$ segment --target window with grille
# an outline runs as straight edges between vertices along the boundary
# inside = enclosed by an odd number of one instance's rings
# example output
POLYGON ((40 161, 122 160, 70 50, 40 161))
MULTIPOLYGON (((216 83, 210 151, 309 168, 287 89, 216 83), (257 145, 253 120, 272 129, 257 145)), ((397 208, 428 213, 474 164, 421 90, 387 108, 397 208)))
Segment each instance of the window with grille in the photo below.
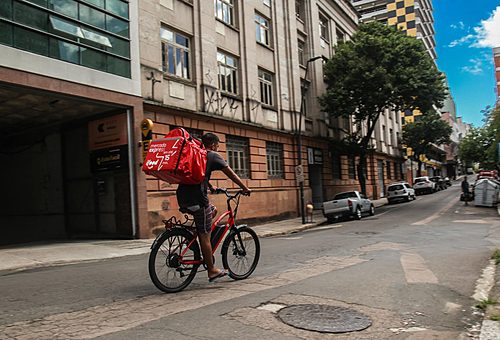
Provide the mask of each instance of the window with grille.
POLYGON ((391 169, 391 163, 390 161, 386 161, 386 168, 387 174, 387 178, 392 178, 391 169))
POLYGON ((396 179, 400 177, 398 173, 399 165, 397 162, 394 162, 394 178, 396 178, 396 179))
POLYGON ((215 14, 216 18, 220 20, 229 25, 234 25, 234 1, 232 0, 214 0, 215 10, 215 14))
POLYGON ((162 56, 163 72, 179 77, 187 79, 190 79, 190 38, 174 31, 168 28, 162 27, 161 29, 162 51, 162 56))
POLYGON ((280 179, 284 178, 283 155, 283 145, 279 143, 267 142, 266 144, 267 168, 268 178, 275 179, 280 179))
POLYGON ((261 103, 271 106, 273 105, 273 75, 270 73, 263 70, 259 69, 258 73, 260 92, 261 103))
POLYGON ((356 179, 355 159, 355 156, 349 155, 348 158, 348 169, 349 179, 356 179))
POLYGON ((270 22, 268 19, 257 13, 255 14, 256 32, 256 41, 263 44, 267 46, 270 46, 270 22))
POLYGON ((229 165, 240 178, 250 178, 249 161, 249 144, 248 139, 244 138, 237 137, 231 136, 226 136, 226 148, 228 159, 229 165))
POLYGON ((333 154, 332 159, 332 175, 334 179, 340 179, 342 178, 341 165, 341 156, 337 154, 333 154))
POLYGON ((221 91, 237 95, 238 93, 238 85, 237 81, 238 69, 238 62, 234 57, 219 51, 217 54, 218 70, 219 84, 219 88, 221 91))

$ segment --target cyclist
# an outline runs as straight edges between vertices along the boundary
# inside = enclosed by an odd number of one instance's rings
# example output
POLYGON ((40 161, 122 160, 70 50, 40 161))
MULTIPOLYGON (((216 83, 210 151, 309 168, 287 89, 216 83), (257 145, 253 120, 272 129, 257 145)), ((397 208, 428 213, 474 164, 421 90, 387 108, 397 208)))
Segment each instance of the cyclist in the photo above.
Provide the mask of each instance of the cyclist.
POLYGON ((249 195, 251 191, 242 181, 237 174, 233 171, 222 157, 217 152, 219 145, 219 140, 218 136, 212 133, 207 133, 202 136, 202 142, 207 150, 207 159, 205 180, 200 184, 193 185, 179 184, 176 193, 178 203, 180 208, 189 211, 193 216, 195 223, 203 257, 207 268, 209 283, 226 275, 226 272, 222 269, 216 268, 213 263, 211 242, 210 241, 212 220, 215 216, 217 212, 215 206, 210 203, 208 197, 208 189, 215 193, 216 188, 209 183, 212 171, 220 170, 225 173, 228 177, 240 187, 245 195, 249 195))

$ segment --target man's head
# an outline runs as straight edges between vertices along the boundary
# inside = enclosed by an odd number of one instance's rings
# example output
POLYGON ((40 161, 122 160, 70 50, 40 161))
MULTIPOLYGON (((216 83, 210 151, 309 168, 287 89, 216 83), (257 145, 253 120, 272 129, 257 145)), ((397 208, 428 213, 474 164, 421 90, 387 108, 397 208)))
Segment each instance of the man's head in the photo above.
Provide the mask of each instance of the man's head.
POLYGON ((466 181, 467 180, 467 176, 464 176, 463 182, 464 181, 466 181))
POLYGON ((218 136, 212 133, 207 133, 202 136, 202 142, 206 149, 214 151, 218 151, 217 150, 219 144, 219 140, 218 136))

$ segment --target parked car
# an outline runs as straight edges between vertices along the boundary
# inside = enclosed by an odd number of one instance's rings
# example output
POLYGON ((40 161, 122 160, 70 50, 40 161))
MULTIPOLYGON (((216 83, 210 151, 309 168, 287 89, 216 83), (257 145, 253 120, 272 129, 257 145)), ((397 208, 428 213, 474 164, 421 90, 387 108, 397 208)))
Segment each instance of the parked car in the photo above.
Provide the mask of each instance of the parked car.
POLYGON ((449 177, 445 177, 444 180, 446 185, 449 187, 452 185, 451 181, 449 177))
POLYGON ((416 177, 414 180, 414 184, 413 187, 417 195, 425 192, 426 193, 432 193, 436 191, 436 184, 432 181, 430 180, 428 176, 424 176, 420 177, 416 177))
POLYGON ((444 178, 443 178, 439 176, 432 176, 434 177, 430 177, 429 179, 436 184, 436 191, 447 189, 447 187, 445 183, 444 178))
POLYGON ((416 200, 415 191, 408 182, 401 182, 399 183, 394 183, 388 186, 387 191, 387 198, 389 203, 393 203, 396 201, 405 201, 416 200))
POLYGON ((356 191, 351 191, 347 192, 343 192, 336 195, 333 200, 327 201, 323 203, 323 215, 331 222, 341 217, 352 217, 357 219, 361 219, 363 214, 374 215, 375 211, 373 203, 364 195, 356 191))

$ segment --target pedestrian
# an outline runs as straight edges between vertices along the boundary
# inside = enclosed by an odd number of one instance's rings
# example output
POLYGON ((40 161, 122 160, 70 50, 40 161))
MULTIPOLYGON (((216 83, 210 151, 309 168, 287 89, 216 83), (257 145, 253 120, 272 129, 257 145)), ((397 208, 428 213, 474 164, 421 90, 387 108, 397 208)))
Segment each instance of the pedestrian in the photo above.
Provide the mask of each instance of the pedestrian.
POLYGON ((470 197, 469 184, 467 180, 467 176, 464 176, 464 178, 461 184, 462 192, 464 199, 465 204, 467 207, 470 197))
POLYGON ((202 183, 193 185, 179 184, 176 193, 178 203, 180 208, 189 210, 192 214, 194 219, 203 256, 207 268, 209 283, 226 275, 225 271, 214 266, 212 255, 211 236, 211 231, 212 219, 216 216, 217 211, 214 205, 210 204, 208 197, 208 189, 215 193, 216 188, 209 183, 212 171, 220 170, 225 174, 242 189, 244 195, 249 195, 251 191, 242 181, 237 174, 233 171, 222 157, 217 152, 219 145, 219 138, 214 133, 206 133, 202 138, 202 142, 207 151, 207 159, 205 179, 202 183))

